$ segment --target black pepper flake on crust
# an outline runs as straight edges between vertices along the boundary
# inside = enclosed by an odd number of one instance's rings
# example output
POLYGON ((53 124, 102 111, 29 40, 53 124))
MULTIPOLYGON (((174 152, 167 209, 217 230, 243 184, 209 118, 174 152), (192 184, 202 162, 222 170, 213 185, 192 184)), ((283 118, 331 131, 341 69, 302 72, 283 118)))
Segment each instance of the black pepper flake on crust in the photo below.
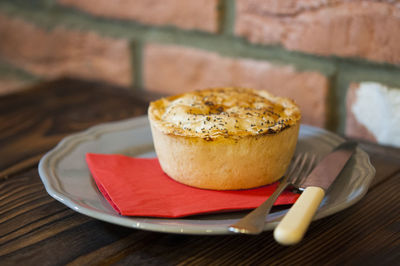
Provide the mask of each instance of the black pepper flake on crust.
POLYGON ((213 138, 209 137, 211 136, 207 136, 203 138, 205 141, 213 141, 213 138))

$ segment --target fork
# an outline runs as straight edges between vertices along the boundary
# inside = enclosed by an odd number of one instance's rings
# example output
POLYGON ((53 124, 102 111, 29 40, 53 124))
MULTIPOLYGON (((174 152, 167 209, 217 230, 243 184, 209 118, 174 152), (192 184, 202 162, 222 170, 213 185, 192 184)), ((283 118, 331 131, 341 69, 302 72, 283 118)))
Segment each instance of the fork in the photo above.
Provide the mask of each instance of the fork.
POLYGON ((263 203, 244 217, 234 224, 229 227, 229 231, 236 233, 251 234, 258 234, 263 231, 266 217, 269 213, 274 203, 278 197, 284 190, 287 186, 291 184, 298 187, 304 178, 308 176, 315 164, 317 155, 312 154, 302 153, 294 158, 293 163, 292 163, 284 176, 281 180, 279 185, 273 194, 263 203))

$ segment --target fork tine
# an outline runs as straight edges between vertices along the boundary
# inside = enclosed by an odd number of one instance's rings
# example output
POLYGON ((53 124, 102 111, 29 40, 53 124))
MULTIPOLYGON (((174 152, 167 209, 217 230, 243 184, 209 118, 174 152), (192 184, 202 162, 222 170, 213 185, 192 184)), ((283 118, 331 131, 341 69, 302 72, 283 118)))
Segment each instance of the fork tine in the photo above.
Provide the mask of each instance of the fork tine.
POLYGON ((301 185, 314 167, 316 162, 317 157, 315 154, 311 154, 309 157, 308 161, 302 170, 295 182, 293 182, 296 187, 300 187, 301 185))
POLYGON ((290 177, 292 176, 303 156, 303 154, 296 156, 295 160, 294 161, 290 166, 288 170, 286 175, 290 177))
POLYGON ((304 176, 300 179, 298 184, 296 185, 300 186, 301 184, 299 183, 303 183, 305 179, 314 167, 316 162, 317 156, 314 154, 312 154, 311 159, 310 159, 306 168, 304 171, 304 176))
POLYGON ((310 160, 308 157, 310 157, 308 153, 307 155, 307 160, 305 160, 305 161, 302 165, 300 173, 299 172, 298 176, 296 180, 296 183, 300 181, 307 173, 307 169, 309 168, 310 160))
POLYGON ((304 166, 307 164, 308 160, 308 155, 306 152, 302 157, 301 163, 300 164, 297 168, 297 171, 295 175, 294 173, 292 177, 291 178, 291 182, 292 184, 296 184, 298 180, 299 180, 302 175, 302 174, 304 171, 304 166))
POLYGON ((309 164, 306 171, 307 173, 312 172, 310 171, 314 168, 316 159, 317 157, 314 153, 311 157, 310 162, 309 160, 309 164))

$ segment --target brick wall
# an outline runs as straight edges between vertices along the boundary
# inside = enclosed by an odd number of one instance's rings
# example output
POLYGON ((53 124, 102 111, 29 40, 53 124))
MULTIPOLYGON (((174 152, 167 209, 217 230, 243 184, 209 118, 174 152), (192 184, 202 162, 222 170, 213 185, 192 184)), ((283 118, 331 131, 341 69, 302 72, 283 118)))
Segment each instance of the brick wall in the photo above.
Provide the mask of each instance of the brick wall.
MULTIPOLYGON (((382 142, 382 137, 354 111, 353 105, 363 106, 360 101, 368 101, 358 91, 366 91, 360 84, 371 81, 390 89, 390 95, 396 95, 400 87, 400 1, 348 0, 296 0, 151 0, 129 0, 119 1, 97 0, 2 0, 0 4, 0 95, 21 89, 23 85, 42 79, 48 79, 66 75, 108 82, 136 90, 146 90, 166 95, 213 86, 243 86, 269 90, 275 94, 293 98, 301 107, 305 123, 356 137, 382 142)), ((390 134, 396 134, 397 130, 387 129, 389 137, 385 139, 385 144, 398 145, 390 140, 390 134)), ((392 110, 398 110, 396 101, 390 101, 392 110)), ((400 127, 395 120, 385 127, 400 127)), ((387 99, 384 89, 375 89, 382 93, 382 99, 387 99)), ((376 111, 388 116, 388 108, 376 111)))

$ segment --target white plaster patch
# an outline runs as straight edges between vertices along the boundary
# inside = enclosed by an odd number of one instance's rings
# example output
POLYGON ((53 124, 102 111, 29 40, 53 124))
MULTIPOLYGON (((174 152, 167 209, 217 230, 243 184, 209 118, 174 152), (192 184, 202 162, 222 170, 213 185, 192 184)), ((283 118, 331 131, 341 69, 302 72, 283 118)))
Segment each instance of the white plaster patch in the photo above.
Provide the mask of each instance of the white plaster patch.
POLYGON ((381 84, 373 82, 362 82, 356 92, 356 100, 352 107, 352 111, 358 122, 367 128, 374 136, 377 139, 378 143, 400 147, 400 89, 389 88, 381 84))

